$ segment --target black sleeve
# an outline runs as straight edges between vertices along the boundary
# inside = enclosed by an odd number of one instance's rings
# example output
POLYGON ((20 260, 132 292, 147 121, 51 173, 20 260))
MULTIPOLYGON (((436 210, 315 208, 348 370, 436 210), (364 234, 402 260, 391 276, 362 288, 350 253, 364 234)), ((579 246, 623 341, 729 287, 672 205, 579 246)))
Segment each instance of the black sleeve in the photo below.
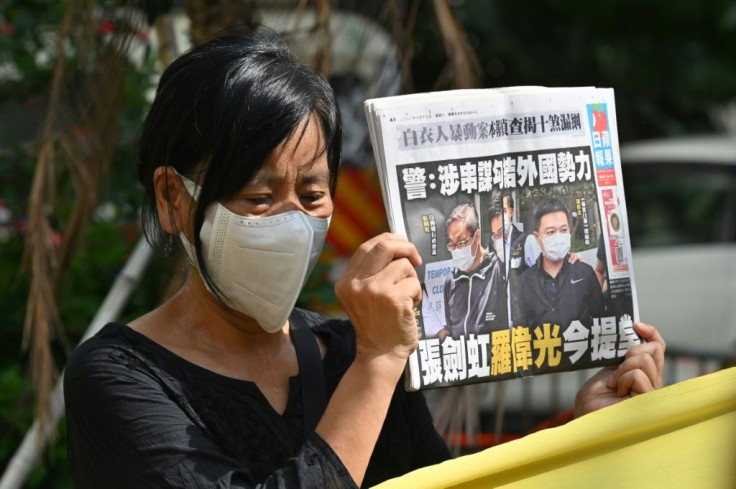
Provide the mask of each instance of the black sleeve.
POLYGON ((492 309, 495 314, 495 318, 492 322, 492 330, 502 330, 507 329, 509 324, 508 315, 508 303, 506 281, 504 277, 504 270, 501 261, 496 259, 494 266, 493 265, 491 292, 493 302, 492 309))
POLYGON ((345 467, 326 442, 314 433, 297 455, 263 481, 253 481, 246 461, 234 460, 217 447, 195 413, 187 412, 171 399, 170 391, 160 380, 140 369, 134 369, 110 360, 111 350, 85 350, 84 345, 72 357, 67 367, 64 383, 68 436, 68 457, 76 485, 79 489, 120 488, 248 488, 252 487, 283 488, 357 487, 345 467))
POLYGON ((530 327, 528 310, 529 304, 528 275, 533 271, 531 267, 520 274, 517 280, 516 287, 513 292, 516 296, 516 303, 517 305, 515 314, 512 316, 513 326, 525 326, 530 327))
POLYGON ((450 458, 449 449, 442 438, 435 429, 422 392, 405 392, 402 379, 393 395, 382 430, 371 457, 362 487, 371 487, 385 481, 424 467, 442 462, 450 458))
POLYGON ((447 444, 434 427, 432 416, 427 406, 425 398, 421 392, 406 393, 406 394, 411 413, 410 418, 412 424, 411 428, 412 438, 412 446, 414 447, 413 470, 442 462, 449 459, 451 455, 447 444))
POLYGON ((586 269, 589 276, 588 282, 589 286, 590 306, 590 310, 592 317, 599 318, 603 316, 604 311, 603 292, 602 292, 598 278, 594 270, 588 265, 586 265, 586 269))
POLYGON ((605 246, 602 233, 601 233, 599 237, 597 251, 596 250, 596 255, 597 259, 606 264, 606 259, 605 246))

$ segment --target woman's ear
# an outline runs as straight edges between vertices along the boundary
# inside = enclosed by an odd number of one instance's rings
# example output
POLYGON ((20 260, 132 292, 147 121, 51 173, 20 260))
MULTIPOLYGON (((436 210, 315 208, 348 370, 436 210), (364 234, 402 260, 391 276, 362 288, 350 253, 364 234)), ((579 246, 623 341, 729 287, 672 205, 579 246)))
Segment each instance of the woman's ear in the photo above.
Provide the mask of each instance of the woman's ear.
POLYGON ((183 231, 188 237, 191 233, 192 220, 193 200, 185 188, 181 179, 172 166, 160 166, 154 171, 153 178, 158 214, 163 230, 168 234, 175 235, 183 231))

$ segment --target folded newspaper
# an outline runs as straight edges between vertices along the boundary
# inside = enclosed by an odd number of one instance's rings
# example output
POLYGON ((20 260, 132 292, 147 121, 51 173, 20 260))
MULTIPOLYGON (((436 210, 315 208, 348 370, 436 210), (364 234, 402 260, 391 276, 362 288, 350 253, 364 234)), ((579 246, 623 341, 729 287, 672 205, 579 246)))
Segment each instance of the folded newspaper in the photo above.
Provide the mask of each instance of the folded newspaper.
POLYGON ((613 89, 587 88, 512 87, 427 93, 367 100, 365 107, 390 229, 414 242, 424 262, 417 270, 424 296, 416 311, 420 344, 407 363, 406 388, 412 390, 492 381, 620 363, 628 350, 641 341, 632 328, 638 317, 619 152, 613 89))

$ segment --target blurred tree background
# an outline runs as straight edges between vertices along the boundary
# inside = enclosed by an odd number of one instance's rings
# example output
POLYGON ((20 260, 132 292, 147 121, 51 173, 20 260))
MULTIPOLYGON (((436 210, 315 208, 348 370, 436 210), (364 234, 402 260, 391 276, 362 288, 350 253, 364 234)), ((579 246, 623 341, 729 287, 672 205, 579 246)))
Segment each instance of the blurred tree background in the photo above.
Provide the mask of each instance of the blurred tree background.
MULTIPOLYGON (((573 86, 590 85, 615 88, 620 141, 722 130, 712 114, 736 97, 736 4, 729 0, 712 0, 707 2, 540 0, 501 1, 439 0, 313 1, 155 0, 132 2, 97 0, 75 1, 77 12, 92 12, 69 23, 70 0, 0 0, 0 312, 0 467, 6 466, 34 417, 37 392, 34 385, 32 346, 38 315, 33 310, 49 300, 59 307, 46 310, 49 328, 44 336, 51 362, 60 369, 91 320, 140 235, 137 216, 141 193, 135 171, 137 133, 161 67, 176 53, 155 48, 151 41, 164 15, 179 12, 193 21, 193 42, 226 25, 259 21, 263 9, 314 10, 314 32, 329 33, 329 19, 344 11, 356 13, 383 27, 393 41, 396 66, 386 93, 426 91, 470 86, 489 87, 516 85, 573 86), (97 147, 91 142, 102 125, 106 132, 97 147), (118 9, 121 5, 141 12, 140 19, 118 9), (105 46, 117 46, 113 56, 106 59, 105 46), (34 246, 31 239, 39 230, 44 240, 34 246), (65 50, 59 55, 56 41, 61 36, 65 50), (114 57, 127 50, 136 56, 114 57), (67 21, 68 31, 57 36, 67 21), (42 288, 44 275, 51 286, 42 288), (63 117, 67 108, 75 116, 63 117), (49 113, 58 110, 51 123, 49 113)), ((170 275, 181 267, 177 262, 156 257, 122 315, 123 322, 152 308, 171 291, 170 275)), ((352 245, 341 246, 333 239, 300 304, 339 314, 330 283, 336 271, 329 263, 346 259, 352 245)), ((66 466, 63 422, 56 443, 43 456, 26 487, 72 487, 66 466)), ((355 180, 370 178, 370 153, 362 140, 363 152, 346 167, 361 168, 355 180)), ((330 73, 329 37, 311 61, 325 73, 330 73)), ((364 132, 359 96, 345 133, 364 132)), ((366 224, 368 234, 386 229, 384 222, 366 224)), ((343 90, 351 77, 332 78, 343 90)))

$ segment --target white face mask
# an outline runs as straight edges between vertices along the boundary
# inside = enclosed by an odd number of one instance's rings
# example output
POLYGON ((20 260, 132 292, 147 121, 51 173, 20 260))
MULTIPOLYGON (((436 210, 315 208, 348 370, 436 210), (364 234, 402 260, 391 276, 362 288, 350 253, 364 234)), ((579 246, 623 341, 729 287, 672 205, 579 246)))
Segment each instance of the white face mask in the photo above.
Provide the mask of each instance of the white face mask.
POLYGON ((503 262, 505 259, 505 250, 503 237, 498 239, 494 239, 493 241, 493 245, 497 255, 499 259, 503 262))
POLYGON ((504 235, 508 235, 510 226, 511 225, 509 215, 505 213, 503 215, 503 229, 504 235))
MULTIPOLYGON (((244 217, 230 211, 219 202, 207 209, 200 233, 204 256, 210 276, 224 296, 226 304, 231 308, 255 319, 264 330, 270 333, 280 330, 286 322, 295 304, 302 287, 313 269, 322 250, 331 218, 312 217, 295 210, 267 217, 244 217)), ((196 265, 196 258, 193 247, 181 233, 181 239, 191 262, 196 265)), ((182 178, 190 194, 196 195, 198 189, 193 183, 182 178)))
POLYGON ((571 235, 568 233, 556 233, 542 239, 544 249, 543 253, 546 258, 552 261, 557 262, 562 260, 566 257, 570 250, 571 240, 571 235))
POLYGON ((459 249, 452 250, 451 252, 453 264, 455 267, 462 271, 469 271, 475 261, 475 257, 472 252, 472 239, 471 243, 464 247, 459 249))

